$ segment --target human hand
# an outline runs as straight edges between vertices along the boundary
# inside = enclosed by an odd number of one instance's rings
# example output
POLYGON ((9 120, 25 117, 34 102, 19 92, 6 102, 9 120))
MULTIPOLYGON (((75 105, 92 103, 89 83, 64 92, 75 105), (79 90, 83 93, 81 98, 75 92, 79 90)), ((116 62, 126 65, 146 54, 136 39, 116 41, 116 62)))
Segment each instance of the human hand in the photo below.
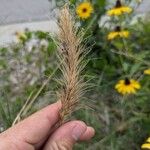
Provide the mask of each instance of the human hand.
POLYGON ((59 119, 59 110, 61 109, 61 105, 60 102, 58 102, 48 106, 40 111, 32 115, 26 119, 22 121, 13 127, 0 134, 0 150, 71 150, 76 142, 81 141, 85 141, 91 139, 94 135, 94 130, 92 127, 88 127, 84 122, 78 121, 71 121, 61 126, 53 132, 52 131, 54 126, 55 126, 59 119))

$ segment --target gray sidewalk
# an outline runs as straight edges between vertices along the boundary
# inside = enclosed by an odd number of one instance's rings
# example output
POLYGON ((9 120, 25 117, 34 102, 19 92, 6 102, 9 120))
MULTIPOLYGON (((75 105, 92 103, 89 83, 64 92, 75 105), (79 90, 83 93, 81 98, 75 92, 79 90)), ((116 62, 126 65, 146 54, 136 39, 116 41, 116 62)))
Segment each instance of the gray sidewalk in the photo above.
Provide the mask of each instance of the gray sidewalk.
POLYGON ((14 34, 16 31, 21 32, 23 32, 25 28, 27 28, 33 31, 38 30, 53 32, 56 32, 57 28, 57 27, 56 23, 54 19, 52 19, 53 14, 51 14, 51 9, 54 5, 55 0, 0 0, 0 45, 4 45, 16 40, 16 38, 14 34))
POLYGON ((50 15, 50 10, 52 7, 54 1, 52 0, 0 0, 0 25, 9 24, 17 23, 28 22, 38 21, 49 20, 51 13, 50 15))
POLYGON ((18 32, 23 32, 25 28, 27 28, 32 31, 36 31, 39 30, 53 33, 54 34, 56 33, 58 28, 55 20, 50 20, 52 21, 41 21, 37 22, 25 23, 21 23, 9 25, 0 26, 0 46, 4 46, 5 45, 14 42, 12 41, 16 42, 16 38, 15 34, 16 30, 18 32))

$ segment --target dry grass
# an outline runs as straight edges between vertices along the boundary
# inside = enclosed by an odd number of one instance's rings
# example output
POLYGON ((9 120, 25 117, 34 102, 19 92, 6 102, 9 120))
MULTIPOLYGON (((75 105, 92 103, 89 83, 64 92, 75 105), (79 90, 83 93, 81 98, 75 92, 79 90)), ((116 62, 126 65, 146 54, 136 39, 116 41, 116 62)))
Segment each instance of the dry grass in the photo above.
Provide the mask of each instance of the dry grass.
POLYGON ((58 57, 60 61, 61 62, 62 62, 61 68, 62 74, 61 82, 62 88, 60 92, 59 93, 59 98, 57 99, 61 100, 62 104, 62 109, 60 113, 61 120, 61 124, 62 123, 69 119, 69 118, 72 113, 79 105, 79 101, 83 95, 85 90, 85 85, 82 74, 81 73, 84 67, 83 60, 83 59, 85 55, 84 51, 85 49, 83 45, 82 44, 82 36, 81 32, 79 32, 78 28, 75 27, 75 22, 72 17, 67 6, 65 6, 60 12, 59 24, 58 45, 58 57))

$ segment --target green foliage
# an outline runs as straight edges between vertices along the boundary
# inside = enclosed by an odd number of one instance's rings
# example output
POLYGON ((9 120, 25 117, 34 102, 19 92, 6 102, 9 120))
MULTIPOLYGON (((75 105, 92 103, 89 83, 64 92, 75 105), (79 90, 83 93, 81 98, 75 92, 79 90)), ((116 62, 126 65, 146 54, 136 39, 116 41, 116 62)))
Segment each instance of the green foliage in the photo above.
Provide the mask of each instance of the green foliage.
MULTIPOLYGON (((83 106, 88 105, 87 108, 83 108, 74 114, 74 118, 80 119, 84 121, 95 128, 96 132, 96 136, 88 143, 83 143, 77 144, 75 149, 80 150, 139 150, 141 145, 149 135, 150 131, 150 99, 150 76, 142 74, 144 70, 150 68, 150 47, 149 43, 150 39, 150 22, 139 19, 133 25, 131 23, 135 14, 125 15, 121 17, 111 17, 105 21, 103 17, 106 13, 108 6, 107 0, 92 0, 90 1, 93 6, 94 11, 90 18, 83 20, 76 15, 76 7, 83 1, 79 0, 69 0, 72 14, 76 17, 77 24, 85 33, 85 37, 88 47, 92 46, 91 50, 86 59, 88 63, 84 71, 85 73, 85 79, 89 81, 93 88, 86 94, 86 98, 83 102, 83 106), (136 94, 123 96, 117 93, 114 87, 120 79, 125 79, 125 77, 132 78, 139 81, 141 85, 141 89, 136 94), (128 39, 121 38, 115 39, 111 41, 107 40, 107 36, 114 28, 118 24, 131 33, 128 39)), ((56 67, 57 63, 54 53, 56 48, 56 44, 50 34, 40 31, 35 32, 25 31, 25 38, 21 38, 18 44, 14 43, 8 46, 9 47, 0 48, 0 98, 0 121, 4 130, 11 126, 13 121, 20 110, 31 93, 37 93, 37 92, 49 75, 53 73, 56 67), (17 70, 18 67, 25 69, 25 72, 21 73, 21 70, 17 70), (31 78, 24 80, 29 74, 31 78), (29 49, 30 41, 32 44, 31 49, 29 49), (14 74, 18 71, 18 78, 14 74), (36 43, 32 43, 31 40, 36 40, 36 43)), ((55 100, 55 91, 59 86, 59 85, 54 78, 42 91, 38 97, 37 101, 28 114, 32 113, 40 107, 40 108, 55 100)), ((62 6, 69 1, 56 0, 56 6, 58 7, 62 6)), ((129 0, 124 4, 129 5, 132 0, 129 0)), ((55 77, 59 77, 59 71, 57 71, 55 77)), ((111 4, 109 7, 113 7, 111 4)))
MULTIPOLYGON (((89 96, 87 96, 88 101, 92 107, 94 111, 86 110, 81 111, 76 113, 75 116, 80 119, 95 127, 96 129, 96 135, 92 142, 85 144, 78 144, 76 149, 87 149, 118 150, 132 150, 134 149, 139 150, 141 145, 146 139, 150 132, 149 119, 150 121, 150 114, 148 109, 150 105, 149 104, 150 77, 143 74, 144 70, 150 68, 150 64, 149 60, 150 52, 149 40, 150 34, 150 22, 145 22, 141 19, 137 20, 134 24, 131 24, 135 14, 134 12, 128 15, 123 15, 119 17, 111 17, 105 20, 103 16, 106 14, 106 10, 108 3, 105 1, 94 0, 90 1, 94 8, 94 11, 90 18, 86 19, 82 19, 76 15, 76 8, 82 1, 71 1, 71 9, 72 13, 76 16, 77 23, 85 32, 85 38, 88 38, 87 42, 87 46, 90 46, 94 44, 91 51, 88 56, 89 62, 85 69, 87 80, 90 80, 91 84, 94 85, 93 90, 89 92, 89 96), (114 88, 116 84, 120 79, 124 79, 126 77, 131 78, 139 81, 142 87, 135 95, 128 96, 122 96, 116 92, 114 88), (120 38, 112 40, 111 41, 107 40, 107 35, 114 30, 114 29, 117 24, 131 33, 128 39, 120 38)), ((125 2, 126 5, 130 5, 130 0, 125 2)), ((135 8, 138 4, 135 1, 135 8)), ((86 99, 85 104, 88 103, 86 99)), ((107 7, 113 7, 112 5, 107 7)))
MULTIPOLYGON (((0 47, 0 84, 1 82, 0 89, 0 123, 2 120, 2 124, 0 126, 4 130, 11 126, 14 120, 21 109, 32 92, 36 93, 42 85, 47 78, 55 69, 56 64, 57 64, 55 56, 53 55, 56 48, 56 45, 49 33, 47 33, 40 31, 32 32, 27 30, 21 34, 21 37, 27 37, 25 38, 20 38, 20 36, 17 36, 19 43, 13 43, 5 47, 0 47)), ((49 93, 54 90, 51 90, 57 86, 52 83, 50 84, 54 86, 47 86, 42 92, 39 96, 46 97, 45 94, 49 89, 49 93)), ((41 106, 41 107, 49 102, 49 99, 45 98, 45 102, 41 106)), ((37 110, 34 106, 30 112, 37 110)))

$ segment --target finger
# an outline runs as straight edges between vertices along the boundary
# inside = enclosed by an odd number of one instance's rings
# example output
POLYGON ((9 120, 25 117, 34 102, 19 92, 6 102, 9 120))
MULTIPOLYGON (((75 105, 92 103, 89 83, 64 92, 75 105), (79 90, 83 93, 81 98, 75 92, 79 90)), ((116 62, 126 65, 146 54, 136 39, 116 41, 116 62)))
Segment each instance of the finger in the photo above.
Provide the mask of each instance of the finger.
POLYGON ((9 129, 5 134, 5 132, 2 134, 9 136, 17 138, 16 142, 22 140, 20 141, 24 141, 28 144, 32 145, 36 145, 39 143, 43 144, 41 142, 41 141, 44 142, 43 139, 47 140, 44 138, 49 136, 51 127, 58 121, 59 117, 59 111, 61 108, 61 103, 59 102, 53 104, 48 106, 40 111, 34 114, 28 118, 19 123, 15 126, 9 129))
POLYGON ((87 127, 87 128, 84 134, 80 137, 80 141, 87 141, 91 139, 95 134, 95 130, 91 127, 87 127))
POLYGON ((71 150, 74 144, 79 140, 80 140, 80 137, 82 137, 82 141, 85 138, 81 136, 84 135, 86 131, 88 134, 86 135, 90 136, 88 131, 89 129, 84 122, 78 121, 73 121, 69 122, 65 124, 56 130, 50 138, 46 144, 46 147, 45 145, 44 150, 58 149, 61 150, 71 150))

